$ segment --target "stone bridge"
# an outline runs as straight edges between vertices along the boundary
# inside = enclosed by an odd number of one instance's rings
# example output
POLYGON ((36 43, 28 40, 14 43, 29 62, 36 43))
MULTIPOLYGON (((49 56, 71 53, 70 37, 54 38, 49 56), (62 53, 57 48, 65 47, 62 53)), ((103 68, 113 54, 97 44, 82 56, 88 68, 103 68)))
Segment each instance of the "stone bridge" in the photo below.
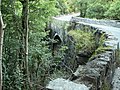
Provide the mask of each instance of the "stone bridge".
POLYGON ((69 29, 67 31, 68 26, 72 26, 70 25, 75 24, 74 26, 76 26, 73 28, 81 28, 85 26, 86 26, 91 29, 97 30, 103 33, 103 32, 107 34, 109 40, 107 41, 105 41, 105 45, 108 46, 113 46, 109 49, 108 49, 103 53, 99 54, 94 57, 92 61, 87 62, 86 65, 79 65, 79 66, 75 72, 73 74, 69 80, 67 80, 59 78, 52 81, 47 85, 47 88, 51 90, 120 90, 120 81, 119 78, 120 76, 118 73, 120 71, 119 67, 118 69, 114 69, 116 68, 116 60, 118 60, 119 51, 120 33, 120 25, 119 21, 109 20, 96 20, 84 18, 76 17, 79 14, 75 14, 71 15, 68 15, 56 17, 54 17, 53 22, 51 25, 52 33, 51 38, 56 39, 58 39, 61 43, 65 43, 67 42, 67 38, 66 36, 69 29), (119 80, 118 82, 115 80, 119 80), (105 87, 104 88, 104 89, 101 88, 105 87))
POLYGON ((65 29, 69 28, 67 27, 71 25, 71 23, 78 23, 82 25, 86 25, 92 27, 96 29, 96 28, 103 31, 112 36, 115 36, 116 40, 117 39, 119 40, 116 42, 120 42, 120 24, 119 20, 99 20, 86 18, 76 17, 80 14, 78 12, 77 14, 65 15, 59 16, 57 17, 53 17, 53 22, 52 20, 51 27, 52 31, 51 38, 53 38, 53 40, 56 36, 60 38, 59 39, 63 42, 67 41, 66 40, 66 38, 67 30, 65 29))

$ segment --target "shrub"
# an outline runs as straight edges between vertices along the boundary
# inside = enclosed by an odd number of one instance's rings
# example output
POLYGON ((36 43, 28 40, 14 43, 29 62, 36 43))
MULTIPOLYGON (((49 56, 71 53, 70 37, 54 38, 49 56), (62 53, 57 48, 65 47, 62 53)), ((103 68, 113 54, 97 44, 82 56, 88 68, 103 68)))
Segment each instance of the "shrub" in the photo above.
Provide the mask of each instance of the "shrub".
POLYGON ((92 18, 100 19, 104 18, 104 14, 106 10, 106 8, 102 5, 99 3, 98 3, 94 5, 93 4, 91 5, 90 6, 87 10, 86 15, 87 17, 92 18))
POLYGON ((90 50, 92 50, 94 48, 95 44, 94 36, 93 36, 92 32, 88 32, 81 30, 72 30, 67 33, 71 36, 72 36, 75 41, 75 47, 77 51, 80 51, 85 49, 90 50))
POLYGON ((116 19, 114 20, 120 19, 120 12, 119 14, 120 10, 120 1, 118 0, 114 2, 113 2, 110 7, 105 14, 105 16, 111 19, 116 19))

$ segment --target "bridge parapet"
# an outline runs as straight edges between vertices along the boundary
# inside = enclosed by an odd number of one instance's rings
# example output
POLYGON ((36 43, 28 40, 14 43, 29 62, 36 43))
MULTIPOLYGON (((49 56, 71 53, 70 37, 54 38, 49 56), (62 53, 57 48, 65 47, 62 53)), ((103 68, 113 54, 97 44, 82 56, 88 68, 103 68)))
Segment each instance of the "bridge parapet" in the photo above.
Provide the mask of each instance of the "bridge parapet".
POLYGON ((120 21, 118 20, 99 20, 86 18, 76 17, 72 17, 71 21, 76 22, 81 22, 95 24, 109 26, 116 27, 120 28, 120 21))

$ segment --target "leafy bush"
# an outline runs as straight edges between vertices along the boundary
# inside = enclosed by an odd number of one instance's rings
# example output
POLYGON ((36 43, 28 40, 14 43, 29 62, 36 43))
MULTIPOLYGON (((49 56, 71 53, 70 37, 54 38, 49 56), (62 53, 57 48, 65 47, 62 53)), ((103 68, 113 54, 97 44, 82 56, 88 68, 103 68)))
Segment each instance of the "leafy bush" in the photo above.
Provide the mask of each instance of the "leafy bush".
POLYGON ((111 19, 117 19, 115 20, 120 19, 120 1, 118 0, 114 2, 113 2, 110 7, 105 14, 105 16, 111 19))
MULTIPOLYGON (((44 85, 46 76, 48 70, 50 70, 50 65, 52 62, 51 56, 52 58, 51 52, 48 47, 48 43, 46 40, 47 33, 45 32, 46 24, 47 23, 51 20, 51 17, 57 14, 58 14, 58 10, 56 7, 56 0, 36 0, 34 1, 30 1, 29 4, 29 59, 28 63, 29 63, 28 67, 29 69, 30 79, 32 87, 32 90, 36 90, 41 85, 39 84, 44 85)), ((23 49, 23 53, 22 51, 22 47, 24 47, 23 42, 21 42, 21 37, 25 35, 23 35, 22 24, 22 19, 21 21, 22 15, 22 8, 23 10, 22 3, 20 3, 24 0, 14 0, 10 1, 4 0, 2 3, 2 13, 4 17, 5 23, 7 23, 7 27, 6 28, 4 44, 3 55, 3 65, 4 63, 3 70, 3 90, 29 90, 31 89, 26 89, 27 83, 25 84, 26 78, 25 80, 26 74, 24 74, 25 70, 23 69, 25 68, 23 55, 25 54, 23 49)))
POLYGON ((94 5, 93 4, 91 5, 90 6, 87 10, 86 16, 90 18, 95 18, 100 19, 104 18, 104 14, 106 10, 105 6, 104 6, 99 3, 98 3, 94 5))
POLYGON ((93 35, 93 33, 92 32, 88 32, 80 30, 71 30, 71 32, 70 30, 68 34, 73 37, 73 38, 75 41, 75 47, 77 51, 84 50, 82 49, 92 50, 93 49, 95 45, 95 41, 93 35))
POLYGON ((98 47, 97 48, 89 59, 89 60, 93 60, 94 57, 98 54, 104 53, 106 51, 111 49, 110 45, 109 47, 107 46, 108 47, 104 46, 104 42, 106 41, 105 34, 102 34, 100 38, 99 37, 98 47))

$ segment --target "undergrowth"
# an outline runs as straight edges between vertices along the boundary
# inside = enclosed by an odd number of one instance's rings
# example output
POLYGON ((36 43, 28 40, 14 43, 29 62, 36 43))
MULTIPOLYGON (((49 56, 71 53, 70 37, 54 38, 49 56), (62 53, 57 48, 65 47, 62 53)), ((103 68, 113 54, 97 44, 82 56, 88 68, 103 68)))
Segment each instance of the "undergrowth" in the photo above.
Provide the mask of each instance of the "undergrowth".
POLYGON ((77 51, 78 52, 84 50, 88 49, 86 50, 90 51, 93 50, 95 46, 95 40, 94 36, 92 32, 89 32, 85 30, 72 30, 67 33, 71 36, 72 36, 75 41, 75 47, 77 51))

